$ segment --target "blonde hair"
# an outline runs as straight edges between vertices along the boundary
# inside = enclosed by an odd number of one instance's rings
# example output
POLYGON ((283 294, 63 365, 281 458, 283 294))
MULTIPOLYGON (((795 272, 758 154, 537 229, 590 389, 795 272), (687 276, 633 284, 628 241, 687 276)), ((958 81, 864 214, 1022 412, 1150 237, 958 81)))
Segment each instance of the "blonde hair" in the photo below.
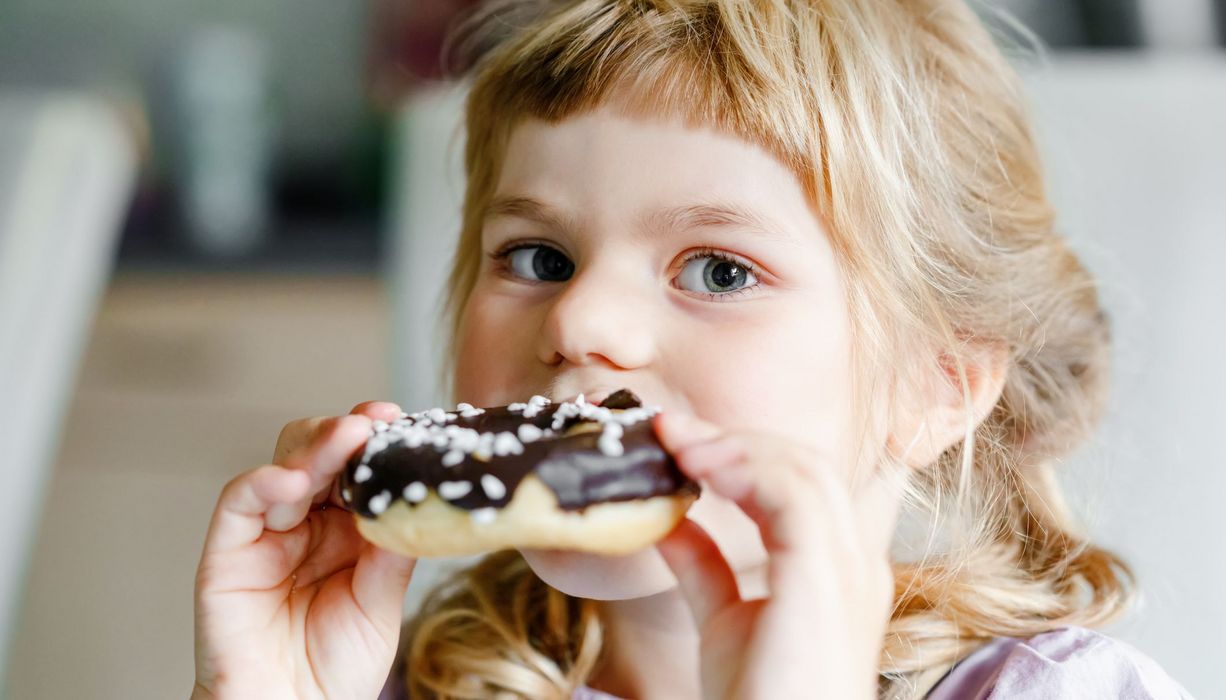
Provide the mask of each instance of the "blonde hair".
MULTIPOLYGON (((484 205, 494 193, 509 133, 522 118, 558 121, 602 105, 643 117, 671 117, 738 136, 767 150, 794 172, 828 225, 845 284, 855 340, 855 412, 863 436, 879 411, 895 411, 936 378, 955 371, 970 415, 966 360, 987 341, 1008 348, 1008 374, 999 401, 977 426, 968 416, 965 436, 909 481, 907 499, 948 541, 914 561, 895 563, 896 602, 880 661, 882 698, 920 698, 957 662, 993 636, 1029 636, 1065 625, 1101 626, 1122 614, 1134 595, 1130 571, 1115 555, 1092 545, 1078 530, 1054 479, 1054 467, 1092 434, 1106 402, 1110 354, 1110 324, 1099 304, 1095 280, 1056 231, 1018 78, 972 10, 958 0, 517 0, 484 6, 456 36, 474 63, 466 111, 466 189, 460 238, 449 283, 448 307, 452 352, 481 260, 480 240, 484 205), (886 405, 869 403, 878 386, 886 389, 886 405)), ((414 623, 405 674, 414 697, 564 697, 593 673, 599 661, 600 621, 592 601, 574 600, 542 583, 515 553, 490 556, 430 600, 414 623)))

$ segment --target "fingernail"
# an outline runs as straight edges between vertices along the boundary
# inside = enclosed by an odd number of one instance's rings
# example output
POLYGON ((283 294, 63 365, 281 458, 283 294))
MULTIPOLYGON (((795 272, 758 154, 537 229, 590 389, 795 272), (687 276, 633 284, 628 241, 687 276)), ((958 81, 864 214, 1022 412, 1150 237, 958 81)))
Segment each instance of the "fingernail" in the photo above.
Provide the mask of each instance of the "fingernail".
POLYGON ((677 457, 677 461, 682 468, 689 473, 707 473, 728 468, 744 459, 744 451, 738 441, 730 437, 725 437, 698 443, 684 449, 677 457))
POLYGON ((717 426, 688 413, 665 413, 662 418, 670 423, 670 431, 680 436, 686 444, 712 440, 724 432, 717 426))

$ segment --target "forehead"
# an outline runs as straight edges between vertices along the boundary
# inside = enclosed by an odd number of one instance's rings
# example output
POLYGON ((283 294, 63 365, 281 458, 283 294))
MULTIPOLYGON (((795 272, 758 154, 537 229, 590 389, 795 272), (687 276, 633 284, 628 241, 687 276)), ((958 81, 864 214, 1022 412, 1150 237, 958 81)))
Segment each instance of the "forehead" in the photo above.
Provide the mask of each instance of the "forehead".
POLYGON ((679 203, 726 204, 745 213, 758 213, 761 218, 780 217, 797 219, 815 216, 799 177, 763 148, 734 135, 669 118, 628 115, 608 108, 602 108, 554 122, 531 118, 522 119, 511 129, 493 201, 521 197, 548 200, 557 206, 579 211, 615 206, 642 216, 642 208, 671 206, 679 203))

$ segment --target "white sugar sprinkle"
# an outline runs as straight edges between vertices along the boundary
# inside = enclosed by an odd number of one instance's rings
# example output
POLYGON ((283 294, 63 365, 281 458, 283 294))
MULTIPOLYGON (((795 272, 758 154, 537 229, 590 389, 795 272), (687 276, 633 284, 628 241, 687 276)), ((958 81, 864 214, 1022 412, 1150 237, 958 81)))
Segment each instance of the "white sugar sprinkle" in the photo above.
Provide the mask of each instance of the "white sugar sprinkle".
POLYGON ((371 498, 368 505, 371 512, 377 515, 385 511, 390 502, 392 495, 389 491, 385 490, 371 498))
POLYGON ((487 524, 492 522, 496 519, 497 513, 495 508, 491 507, 473 509, 470 513, 470 517, 475 524, 487 524))
POLYGON ((452 439, 451 447, 467 453, 471 452, 478 446, 480 435, 475 430, 469 429, 464 429, 452 439))
POLYGON ((517 436, 522 443, 530 443, 542 438, 542 430, 535 425, 530 423, 520 424, 517 430, 517 436))
POLYGON ((503 431, 497 434, 494 440, 493 447, 494 454, 498 456, 504 456, 510 454, 522 454, 524 450, 522 444, 513 433, 503 431))
POLYGON ((366 445, 366 454, 369 455, 379 452, 387 448, 389 443, 388 436, 385 434, 377 434, 369 439, 366 445))
POLYGON ((352 500, 352 495, 350 489, 346 487, 341 490, 341 495, 343 500, 347 503, 352 500))
POLYGON ((437 489, 439 496, 446 500, 455 500, 463 497, 470 493, 473 487, 472 481, 444 481, 438 484, 437 489))
MULTIPOLYGON (((470 418, 486 411, 461 401, 452 413, 437 407, 414 413, 401 412, 400 417, 390 422, 372 421, 372 433, 353 476, 356 483, 368 482, 374 474, 368 464, 373 455, 390 447, 403 445, 410 449, 432 445, 441 455, 442 465, 452 467, 462 463, 470 453, 477 461, 486 462, 495 457, 523 454, 525 444, 561 435, 563 427, 572 421, 579 420, 600 424, 597 446, 602 453, 612 456, 623 455, 625 448, 621 441, 626 427, 649 418, 661 410, 655 406, 613 410, 587 402, 585 394, 579 394, 574 401, 563 401, 555 407, 549 426, 543 429, 526 420, 513 430, 497 433, 483 432, 451 422, 458 417, 470 418)), ((539 415, 552 401, 538 393, 525 402, 512 403, 507 408, 527 420, 539 415)), ((473 489, 476 483, 453 482, 446 490, 454 498, 460 497, 458 489, 473 489)), ((505 494, 506 487, 499 482, 487 487, 489 480, 483 480, 481 487, 505 494)), ((426 486, 405 488, 406 500, 410 489, 415 493, 426 486)), ((383 500, 377 495, 373 500, 376 506, 383 500)))
POLYGON ((493 500, 499 500, 506 495, 506 488, 502 481, 492 474, 484 474, 481 478, 480 483, 487 497, 493 500))
POLYGON ((597 446, 601 453, 607 456, 621 456, 624 452, 624 448, 620 440, 616 437, 603 432, 597 442, 597 446))
POLYGON ((411 503, 419 503, 425 499, 427 495, 427 488, 424 483, 418 481, 414 481, 404 488, 403 493, 405 499, 411 503))

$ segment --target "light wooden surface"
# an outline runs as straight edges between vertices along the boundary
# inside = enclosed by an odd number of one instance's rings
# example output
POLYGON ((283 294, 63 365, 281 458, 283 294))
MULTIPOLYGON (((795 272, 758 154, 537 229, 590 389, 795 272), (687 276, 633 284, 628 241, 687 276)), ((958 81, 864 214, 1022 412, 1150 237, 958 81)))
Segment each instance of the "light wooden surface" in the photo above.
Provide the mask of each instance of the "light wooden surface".
POLYGON ((269 460, 281 425, 296 417, 347 412, 358 401, 387 397, 386 298, 378 280, 353 277, 122 276, 111 284, 97 319, 65 429, 27 582, 9 676, 9 698, 186 698, 193 679, 192 594, 194 574, 209 517, 221 486, 236 473, 269 460))

